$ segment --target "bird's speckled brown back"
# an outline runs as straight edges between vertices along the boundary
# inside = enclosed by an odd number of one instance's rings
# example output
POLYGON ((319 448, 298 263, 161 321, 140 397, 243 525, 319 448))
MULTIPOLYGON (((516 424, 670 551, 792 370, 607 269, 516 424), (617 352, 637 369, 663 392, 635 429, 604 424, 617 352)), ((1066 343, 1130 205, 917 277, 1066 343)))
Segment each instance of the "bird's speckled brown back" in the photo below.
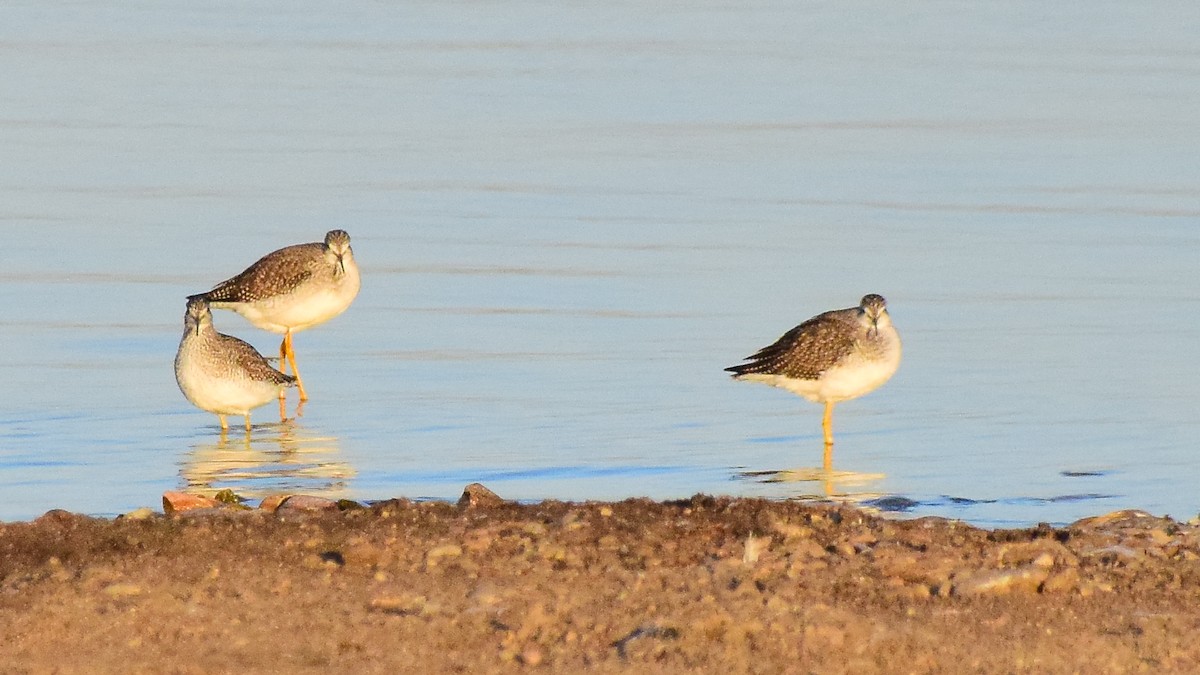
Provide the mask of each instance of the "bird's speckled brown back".
POLYGON ((802 380, 815 380, 852 351, 857 331, 858 317, 862 310, 857 308, 834 310, 820 314, 789 330, 774 343, 764 348, 747 358, 747 363, 725 369, 739 376, 750 373, 774 374, 802 380))
POLYGON ((298 287, 313 275, 316 268, 324 262, 326 244, 315 242, 289 246, 272 252, 264 256, 238 275, 219 284, 210 291, 199 296, 210 302, 256 302, 273 296, 284 295, 298 287))
POLYGON ((214 352, 225 355, 228 371, 230 376, 238 375, 254 381, 270 382, 277 385, 289 385, 295 383, 295 378, 278 370, 270 365, 253 346, 236 337, 220 333, 216 333, 215 339, 216 343, 214 352), (241 373, 236 372, 240 369, 241 373))

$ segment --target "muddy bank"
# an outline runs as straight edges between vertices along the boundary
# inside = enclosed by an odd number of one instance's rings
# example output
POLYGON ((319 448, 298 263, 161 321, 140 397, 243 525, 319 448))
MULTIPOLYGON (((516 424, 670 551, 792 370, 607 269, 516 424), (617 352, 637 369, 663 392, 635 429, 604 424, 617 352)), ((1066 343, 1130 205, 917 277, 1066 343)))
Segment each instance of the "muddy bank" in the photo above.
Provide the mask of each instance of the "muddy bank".
POLYGON ((392 500, 365 507, 300 500, 275 511, 221 508, 103 520, 54 511, 30 523, 0 524, 0 646, 5 672, 467 672, 520 670, 622 672, 1191 672, 1200 670, 1200 534, 1195 525, 1124 511, 1058 528, 988 531, 938 518, 888 520, 848 507, 699 496, 687 501, 516 505, 482 498, 460 505, 392 500))

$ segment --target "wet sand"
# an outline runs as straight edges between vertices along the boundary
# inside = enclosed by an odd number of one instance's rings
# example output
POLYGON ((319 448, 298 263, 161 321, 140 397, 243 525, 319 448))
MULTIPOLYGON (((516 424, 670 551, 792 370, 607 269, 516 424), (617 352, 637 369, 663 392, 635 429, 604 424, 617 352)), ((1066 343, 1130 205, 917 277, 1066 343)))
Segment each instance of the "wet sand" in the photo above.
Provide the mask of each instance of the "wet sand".
POLYGON ((545 671, 550 672, 1194 672, 1200 669, 1200 532, 1197 525, 1123 511, 1059 527, 987 531, 940 518, 889 520, 846 506, 699 496, 680 502, 629 501, 519 505, 492 500, 481 490, 458 505, 392 500, 365 506, 295 498, 269 509, 206 508, 167 515, 145 511, 110 520, 53 511, 31 522, 0 524, 0 651, 4 672, 437 672, 545 671))

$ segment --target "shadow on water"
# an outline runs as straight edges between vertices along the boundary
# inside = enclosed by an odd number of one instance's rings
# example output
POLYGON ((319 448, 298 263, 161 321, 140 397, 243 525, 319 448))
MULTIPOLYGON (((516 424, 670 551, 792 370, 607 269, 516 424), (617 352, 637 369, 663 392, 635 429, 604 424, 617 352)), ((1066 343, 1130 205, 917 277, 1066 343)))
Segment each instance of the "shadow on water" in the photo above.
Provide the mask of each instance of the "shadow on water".
POLYGON ((183 459, 180 474, 188 491, 211 496, 222 489, 230 489, 239 496, 250 499, 260 499, 271 494, 301 493, 335 499, 344 497, 348 491, 348 481, 356 475, 354 468, 340 458, 340 449, 337 437, 316 435, 293 422, 257 424, 249 435, 232 431, 211 441, 194 444, 183 459))

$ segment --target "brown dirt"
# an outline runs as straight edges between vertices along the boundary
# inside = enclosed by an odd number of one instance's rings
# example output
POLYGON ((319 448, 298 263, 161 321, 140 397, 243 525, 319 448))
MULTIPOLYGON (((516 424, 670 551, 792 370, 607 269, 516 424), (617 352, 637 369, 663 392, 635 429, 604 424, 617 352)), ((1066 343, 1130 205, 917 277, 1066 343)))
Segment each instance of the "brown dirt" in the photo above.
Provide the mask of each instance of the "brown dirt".
POLYGON ((1062 527, 988 532, 945 519, 889 520, 847 507, 697 496, 689 501, 471 506, 391 500, 365 508, 312 512, 312 503, 276 511, 219 509, 103 520, 54 511, 32 522, 0 524, 0 672, 467 672, 539 670, 550 672, 1086 672, 1199 672, 1200 662, 1200 532, 1196 526, 1127 511, 1062 527))

